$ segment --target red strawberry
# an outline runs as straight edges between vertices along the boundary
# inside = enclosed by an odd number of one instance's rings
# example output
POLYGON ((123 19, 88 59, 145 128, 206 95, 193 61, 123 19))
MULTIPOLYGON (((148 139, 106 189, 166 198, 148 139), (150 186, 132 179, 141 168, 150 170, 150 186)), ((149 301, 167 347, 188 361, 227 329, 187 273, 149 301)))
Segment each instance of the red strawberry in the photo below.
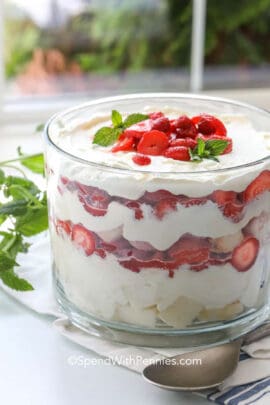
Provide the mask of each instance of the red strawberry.
POLYGON ((134 163, 142 166, 147 165, 149 165, 151 162, 151 158, 145 155, 143 155, 137 154, 133 156, 132 159, 134 163))
POLYGON ((248 237, 242 241, 234 250, 232 254, 231 264, 240 272, 244 272, 250 269, 250 267, 254 264, 258 254, 259 246, 259 242, 256 238, 252 237, 248 237))
POLYGON ((157 130, 154 130, 147 132, 143 135, 138 144, 137 149, 138 152, 143 154, 150 155, 161 155, 163 152, 168 146, 168 138, 165 133, 157 130))
POLYGON ((88 230, 80 224, 77 224, 73 226, 72 233, 72 239, 77 246, 83 249, 86 255, 88 256, 92 254, 94 252, 95 248, 95 238, 92 232, 88 230))
POLYGON ((83 194, 79 192, 78 196, 80 201, 83 205, 85 210, 91 214, 95 216, 104 216, 107 212, 108 205, 110 201, 108 194, 102 190, 101 190, 97 188, 93 188, 94 191, 93 191, 88 195, 83 194))
POLYGON ((148 192, 146 191, 143 197, 143 202, 151 203, 155 203, 160 201, 160 200, 168 198, 175 197, 174 194, 173 194, 167 190, 157 190, 159 191, 152 192, 148 192))
POLYGON ((174 147, 169 147, 169 148, 165 150, 164 155, 165 157, 170 158, 175 160, 188 161, 190 160, 190 157, 188 148, 184 146, 172 146, 174 147))
POLYGON ((164 117, 164 113, 160 112, 154 112, 149 114, 149 118, 153 120, 163 117, 164 117))
POLYGON ((194 148, 198 145, 197 144, 196 140, 195 140, 191 138, 186 138, 182 139, 179 138, 172 140, 170 142, 170 147, 183 146, 193 149, 194 148))
POLYGON ((227 217, 231 218, 233 221, 234 222, 239 222, 242 218, 242 214, 244 207, 244 205, 239 202, 230 202, 232 203, 227 203, 223 209, 223 214, 227 217))
POLYGON ((213 135, 213 134, 222 136, 226 136, 227 132, 227 131, 224 125, 220 120, 213 116, 209 114, 204 113, 197 116, 192 117, 192 121, 196 126, 197 124, 198 132, 204 135, 213 135))
POLYGON ((112 152, 125 151, 129 151, 133 150, 134 138, 132 137, 127 137, 123 139, 118 141, 112 148, 111 150, 112 152))
POLYGON ((187 138, 185 137, 195 138, 198 133, 196 128, 194 124, 191 120, 191 119, 184 115, 178 118, 172 122, 172 127, 175 131, 178 137, 187 138))
POLYGON ((243 201, 247 203, 258 197, 260 195, 266 191, 270 191, 270 171, 266 170, 262 172, 261 171, 260 175, 253 180, 245 190, 243 193, 243 201))
POLYGON ((223 206, 227 204, 235 201, 237 197, 237 194, 233 191, 229 191, 217 190, 212 193, 211 198, 218 206, 223 206))
POLYGON ((161 118, 154 119, 152 125, 152 130, 158 130, 164 132, 170 132, 170 130, 171 128, 169 119, 165 117, 159 117, 161 118))
POLYGON ((169 213, 171 211, 175 211, 176 209, 177 204, 178 200, 176 197, 172 197, 170 198, 164 199, 159 201, 155 206, 154 211, 154 213, 158 219, 162 219, 163 218, 165 214, 169 213))
POLYGON ((169 250, 169 256, 177 261, 177 265, 185 264, 189 264, 193 265, 202 263, 206 262, 209 258, 210 245, 209 241, 205 238, 196 237, 192 237, 187 235, 183 237, 172 246, 169 250))
POLYGON ((59 234, 64 233, 68 235, 70 235, 72 230, 72 226, 71 221, 66 220, 68 221, 61 220, 57 219, 59 220, 56 220, 56 225, 55 223, 57 233, 59 234))

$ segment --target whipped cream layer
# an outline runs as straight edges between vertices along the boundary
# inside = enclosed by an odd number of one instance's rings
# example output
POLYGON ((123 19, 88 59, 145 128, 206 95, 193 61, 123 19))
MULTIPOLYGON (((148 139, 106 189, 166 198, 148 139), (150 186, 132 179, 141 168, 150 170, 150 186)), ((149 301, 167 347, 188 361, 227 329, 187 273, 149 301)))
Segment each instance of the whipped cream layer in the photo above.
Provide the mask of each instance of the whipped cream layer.
MULTIPOLYGON (((59 153, 52 163, 52 169, 56 168, 67 177, 85 184, 103 188, 111 195, 134 199, 139 198, 146 190, 151 192, 161 189, 165 189, 175 194, 183 194, 192 197, 198 197, 207 195, 217 189, 241 191, 264 169, 270 167, 268 160, 258 165, 234 169, 233 168, 259 160, 268 156, 270 152, 270 130, 256 131, 247 117, 235 115, 231 116, 218 116, 225 124, 229 135, 233 141, 233 151, 228 154, 219 156, 219 162, 205 159, 199 163, 179 161, 159 156, 151 156, 151 164, 143 167, 137 165, 131 160, 136 152, 123 152, 111 153, 111 147, 102 147, 92 143, 93 136, 100 127, 111 124, 108 116, 98 116, 91 119, 87 122, 79 123, 72 127, 61 130, 53 125, 50 130, 50 135, 54 143, 63 150, 94 165, 88 165, 63 157, 59 159, 59 153), (226 171, 208 172, 218 169, 223 169, 226 171)), ((170 112, 167 108, 166 115, 172 118, 177 117, 180 113, 170 112)))
POLYGON ((233 223, 229 218, 225 217, 220 209, 213 202, 209 201, 203 205, 186 207, 182 206, 178 203, 176 211, 169 212, 161 221, 152 213, 152 207, 142 203, 143 218, 139 220, 135 220, 133 211, 117 202, 110 202, 107 213, 103 216, 93 216, 84 209, 77 195, 66 190, 62 195, 58 193, 54 196, 53 211, 53 216, 62 220, 70 220, 74 223, 81 223, 88 229, 93 230, 108 242, 112 241, 122 236, 129 241, 137 241, 148 242, 155 248, 159 250, 166 250, 184 234, 189 233, 196 236, 216 238, 236 233, 245 227, 253 217, 257 217, 263 212, 269 212, 270 202, 269 194, 265 193, 258 199, 252 202, 247 206, 242 220, 237 223, 233 223))
MULTIPOLYGON (((109 254, 103 259, 95 255, 87 257, 67 239, 65 240, 52 231, 52 236, 55 266, 57 274, 69 299, 81 309, 95 316, 99 316, 108 320, 116 320, 132 322, 145 325, 150 327, 155 325, 156 318, 160 316, 180 298, 184 297, 195 302, 197 310, 196 316, 203 310, 217 309, 233 303, 238 302, 245 308, 250 308, 256 306, 260 300, 265 268, 265 258, 266 252, 262 249, 253 266, 246 272, 238 272, 228 263, 223 266, 213 266, 201 272, 194 272, 184 268, 177 270, 173 278, 169 278, 166 271, 155 269, 143 269, 138 273, 134 273, 122 267, 113 256, 109 254), (128 320, 125 318, 128 314, 132 317, 128 320)), ((182 308, 183 314, 189 308, 182 308)), ((188 323, 193 321, 189 318, 188 323)))

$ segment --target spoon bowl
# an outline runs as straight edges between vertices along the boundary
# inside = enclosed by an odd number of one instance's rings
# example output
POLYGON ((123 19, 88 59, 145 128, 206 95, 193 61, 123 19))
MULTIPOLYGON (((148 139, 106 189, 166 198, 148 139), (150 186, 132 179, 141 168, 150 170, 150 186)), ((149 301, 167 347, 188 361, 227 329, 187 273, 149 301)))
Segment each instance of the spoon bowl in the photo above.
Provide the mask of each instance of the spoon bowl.
POLYGON ((190 353, 186 353, 162 360, 150 365, 144 369, 143 376, 147 381, 161 388, 177 391, 191 391, 204 389, 214 387, 220 384, 226 378, 233 373, 237 366, 242 339, 238 339, 233 342, 190 353))

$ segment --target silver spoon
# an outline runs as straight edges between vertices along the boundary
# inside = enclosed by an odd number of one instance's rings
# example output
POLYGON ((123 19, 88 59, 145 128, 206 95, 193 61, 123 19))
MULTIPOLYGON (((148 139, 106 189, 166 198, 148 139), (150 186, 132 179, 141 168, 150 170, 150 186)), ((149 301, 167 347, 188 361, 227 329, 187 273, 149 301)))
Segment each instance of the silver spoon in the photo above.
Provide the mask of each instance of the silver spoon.
POLYGON ((148 366, 143 370, 143 377, 149 382, 161 388, 177 391, 189 391, 200 390, 214 387, 219 385, 228 377, 233 373, 237 366, 239 358, 240 350, 242 344, 249 344, 270 334, 270 320, 243 337, 228 343, 200 350, 171 357, 165 360, 160 360, 155 363, 148 366))

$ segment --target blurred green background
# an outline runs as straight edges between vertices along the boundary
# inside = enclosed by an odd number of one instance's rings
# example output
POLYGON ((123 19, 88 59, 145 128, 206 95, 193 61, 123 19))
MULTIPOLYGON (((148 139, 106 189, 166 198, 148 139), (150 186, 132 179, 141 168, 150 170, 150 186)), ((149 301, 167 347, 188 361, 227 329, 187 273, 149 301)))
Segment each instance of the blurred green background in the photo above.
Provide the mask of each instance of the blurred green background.
MULTIPOLYGON (((63 74, 67 71, 71 74, 87 73, 108 74, 121 71, 128 72, 139 72, 146 69, 175 69, 188 67, 190 62, 192 7, 192 0, 120 0, 94 1, 82 2, 81 10, 68 16, 64 21, 57 23, 57 13, 61 16, 61 7, 51 9, 54 14, 54 25, 41 26, 32 18, 11 2, 6 2, 5 37, 5 62, 6 76, 11 79, 25 72, 34 72, 35 63, 46 63, 46 71, 52 74, 63 74), (50 63, 52 49, 60 51, 59 62, 50 63), (34 55, 36 49, 42 49, 45 53, 42 57, 34 55)), ((270 63, 270 0, 208 0, 205 49, 205 64, 211 66, 229 65, 248 66, 264 66, 270 63)))

